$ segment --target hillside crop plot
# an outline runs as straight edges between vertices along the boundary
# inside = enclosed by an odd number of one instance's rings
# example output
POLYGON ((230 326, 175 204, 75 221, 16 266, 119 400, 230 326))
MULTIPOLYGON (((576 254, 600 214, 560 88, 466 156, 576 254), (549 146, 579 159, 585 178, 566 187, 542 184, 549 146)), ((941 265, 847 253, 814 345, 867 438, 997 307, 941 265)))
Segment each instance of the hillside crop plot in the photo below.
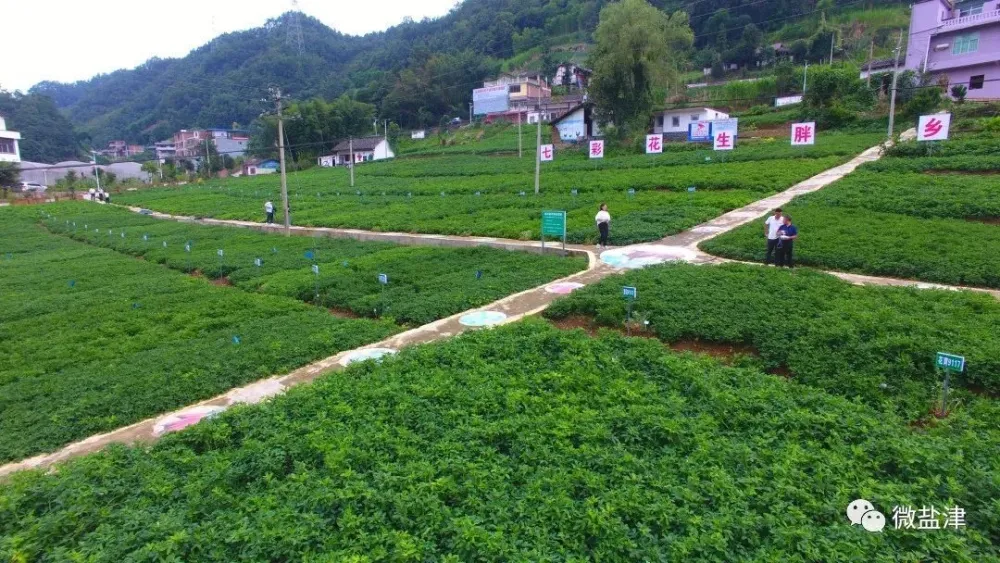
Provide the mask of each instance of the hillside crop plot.
MULTIPOLYGON (((933 144, 902 143, 880 161, 861 166, 856 172, 818 192, 797 198, 785 208, 800 229, 800 241, 796 246, 796 260, 801 264, 830 269, 970 286, 1000 287, 1000 176, 999 142, 993 137, 973 135, 933 144)), ((759 225, 754 223, 701 244, 703 250, 722 256, 744 260, 764 260, 764 246, 759 225)))
POLYGON ((985 422, 998 413, 991 405, 977 405, 939 426, 916 431, 903 420, 806 384, 774 377, 754 367, 726 367, 709 358, 671 353, 655 340, 559 331, 536 320, 406 350, 380 364, 366 362, 260 405, 230 411, 146 449, 116 448, 67 463, 54 475, 24 472, 0 487, 0 553, 25 561, 57 556, 104 559, 159 558, 206 561, 309 559, 340 560, 488 561, 599 560, 605 561, 866 560, 870 559, 980 561, 996 558, 998 537, 996 427, 985 422), (896 505, 964 509, 964 527, 935 529, 894 529, 891 518, 896 505), (862 497, 886 514, 887 527, 878 534, 850 524, 845 508, 862 497))
POLYGON ((208 228, 163 221, 101 206, 80 203, 1 211, 0 297, 0 462, 20 459, 102 431, 111 430, 276 373, 284 373, 315 360, 385 338, 409 325, 437 319, 584 268, 583 259, 567 259, 485 249, 430 249, 267 235, 238 229, 208 228), (182 270, 217 279, 215 283, 184 274, 182 270), (388 273, 388 285, 378 284, 377 273, 388 273), (376 319, 344 319, 342 312, 376 319), (219 287, 224 276, 237 287, 219 287))
MULTIPOLYGON (((789 147, 785 141, 746 141, 730 154, 721 155, 692 144, 673 144, 663 155, 620 154, 595 162, 570 148, 542 168, 541 196, 533 193, 533 152, 522 159, 513 156, 451 155, 401 158, 391 162, 368 163, 357 167, 355 187, 350 188, 347 171, 340 169, 313 169, 290 176, 292 222, 298 225, 482 236, 537 240, 540 236, 540 218, 542 209, 568 210, 568 241, 578 243, 596 241, 593 217, 600 202, 607 202, 614 217, 610 243, 618 245, 658 240, 785 188, 845 161, 862 150, 878 143, 877 136, 830 133, 815 148, 789 147)), ((277 177, 235 178, 210 185, 146 190, 122 195, 120 202, 174 214, 261 221, 264 199, 279 200, 277 177)))

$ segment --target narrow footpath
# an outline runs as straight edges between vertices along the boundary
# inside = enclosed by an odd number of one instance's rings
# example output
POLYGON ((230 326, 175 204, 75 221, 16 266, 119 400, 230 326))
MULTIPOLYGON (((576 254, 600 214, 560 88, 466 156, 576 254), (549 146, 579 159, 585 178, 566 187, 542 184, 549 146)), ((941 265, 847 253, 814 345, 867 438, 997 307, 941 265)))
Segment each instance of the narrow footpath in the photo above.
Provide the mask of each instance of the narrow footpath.
MULTIPOLYGON (((164 434, 181 429, 218 413, 235 404, 254 404, 280 394, 291 387, 312 381, 322 375, 341 370, 352 362, 393 354, 405 347, 442 340, 479 328, 510 323, 540 312, 556 299, 576 289, 630 269, 672 261, 684 261, 697 264, 716 264, 732 261, 708 255, 697 248, 699 243, 756 220, 799 195, 816 191, 847 175, 860 165, 880 158, 882 147, 878 146, 867 150, 845 164, 829 169, 786 190, 727 213, 717 218, 657 242, 612 249, 597 256, 586 246, 567 244, 567 250, 588 254, 587 270, 504 298, 486 306, 461 313, 418 327, 357 349, 343 352, 297 369, 290 373, 261 380, 187 407, 68 445, 53 453, 44 454, 0 467, 0 478, 21 470, 47 467, 70 458, 95 452, 111 444, 152 443, 164 434)), ((541 252, 541 242, 478 237, 373 232, 351 229, 292 227, 290 234, 386 241, 400 244, 444 246, 487 246, 520 251, 541 252)), ((972 289, 1000 296, 998 291, 968 288, 834 272, 830 273, 852 283, 915 287, 923 289, 972 289)), ((175 216, 130 208, 157 218, 209 225, 238 227, 280 232, 284 228, 244 221, 232 221, 175 216)), ((912 129, 903 136, 914 135, 912 129)))

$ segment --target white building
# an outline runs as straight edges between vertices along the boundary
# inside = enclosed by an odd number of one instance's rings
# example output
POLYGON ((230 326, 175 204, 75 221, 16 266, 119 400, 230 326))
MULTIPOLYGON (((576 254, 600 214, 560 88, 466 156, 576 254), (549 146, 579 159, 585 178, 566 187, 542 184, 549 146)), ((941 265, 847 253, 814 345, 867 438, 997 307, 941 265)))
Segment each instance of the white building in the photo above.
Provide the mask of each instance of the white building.
POLYGON ((21 137, 20 133, 6 130, 6 124, 4 118, 0 115, 0 162, 21 162, 19 143, 21 137))
POLYGON ((562 141, 567 142, 574 142, 601 135, 600 127, 595 118, 593 104, 585 103, 577 106, 553 121, 552 126, 556 128, 562 141))
POLYGON ((653 134, 668 133, 687 134, 689 124, 698 121, 709 121, 719 119, 729 119, 729 114, 710 108, 696 108, 670 109, 654 114, 653 134))
MULTIPOLYGON (((394 158, 394 154, 385 137, 361 137, 353 140, 354 161, 357 163, 394 158)), ((349 164, 351 160, 352 141, 342 141, 335 146, 332 154, 318 157, 318 165, 324 167, 349 164)))

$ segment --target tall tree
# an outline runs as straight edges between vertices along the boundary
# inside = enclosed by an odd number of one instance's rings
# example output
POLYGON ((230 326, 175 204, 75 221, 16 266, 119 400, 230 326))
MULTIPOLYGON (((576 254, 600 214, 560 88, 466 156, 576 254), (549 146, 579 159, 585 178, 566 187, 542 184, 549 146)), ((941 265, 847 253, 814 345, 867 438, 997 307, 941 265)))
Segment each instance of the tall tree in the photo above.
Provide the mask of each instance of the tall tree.
POLYGON ((676 81, 680 62, 685 60, 693 42, 693 34, 689 26, 687 14, 679 11, 669 16, 642 0, 624 0, 607 6, 601 11, 599 24, 595 33, 596 46, 591 55, 590 64, 595 73, 589 90, 600 115, 617 126, 625 128, 644 128, 650 113, 657 101, 655 94, 664 90, 676 81))

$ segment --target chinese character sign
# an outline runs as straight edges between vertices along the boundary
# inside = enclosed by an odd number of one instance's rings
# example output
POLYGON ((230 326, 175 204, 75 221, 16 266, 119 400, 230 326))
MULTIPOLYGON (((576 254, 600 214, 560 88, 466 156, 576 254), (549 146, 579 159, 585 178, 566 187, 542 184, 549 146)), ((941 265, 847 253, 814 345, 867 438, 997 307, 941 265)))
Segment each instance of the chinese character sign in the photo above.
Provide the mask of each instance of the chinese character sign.
POLYGON ((540 151, 540 160, 546 162, 554 160, 554 150, 553 145, 549 144, 541 145, 539 149, 540 151))
POLYGON ((663 134, 652 134, 646 136, 646 154, 659 154, 663 152, 663 134))
POLYGON ((815 122, 809 122, 807 123, 796 123, 792 125, 791 132, 791 146, 815 145, 815 122))
POLYGON ((736 145, 738 120, 734 118, 732 119, 716 120, 712 122, 713 142, 713 146, 714 150, 732 150, 736 145))
POLYGON ((713 145, 714 150, 732 150, 734 143, 733 137, 731 133, 727 131, 720 131, 714 136, 713 145))
POLYGON ((604 140, 595 140, 589 142, 589 158, 603 158, 604 154, 604 140))
POLYGON ((936 114, 920 116, 918 124, 917 137, 917 141, 931 141, 944 140, 948 139, 951 116, 950 112, 949 113, 936 114))

